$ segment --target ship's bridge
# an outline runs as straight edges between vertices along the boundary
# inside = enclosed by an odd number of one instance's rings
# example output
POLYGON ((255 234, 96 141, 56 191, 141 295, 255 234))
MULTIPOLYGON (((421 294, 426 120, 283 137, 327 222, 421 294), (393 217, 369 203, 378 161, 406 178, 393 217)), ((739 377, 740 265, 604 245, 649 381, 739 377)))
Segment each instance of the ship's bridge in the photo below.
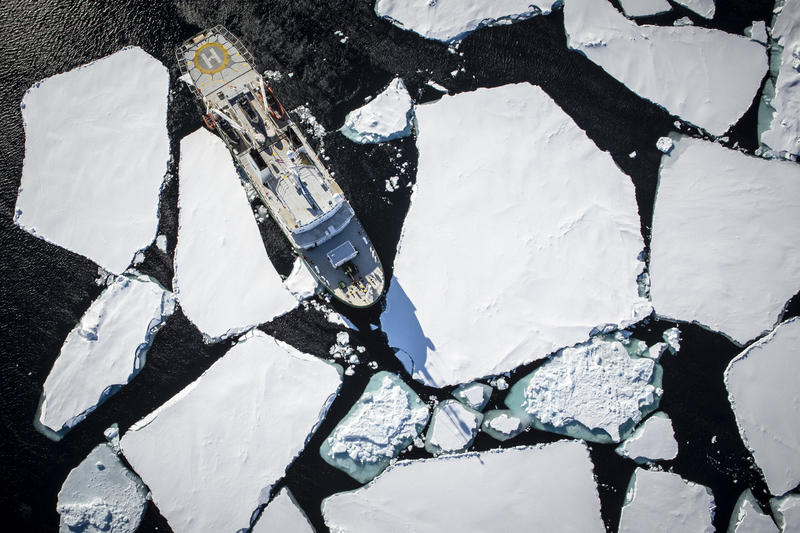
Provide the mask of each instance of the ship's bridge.
POLYGON ((182 74, 188 74, 195 89, 204 97, 212 95, 236 79, 253 72, 254 59, 250 53, 238 39, 222 26, 218 25, 211 29, 197 35, 180 46, 177 51, 178 63, 182 74))

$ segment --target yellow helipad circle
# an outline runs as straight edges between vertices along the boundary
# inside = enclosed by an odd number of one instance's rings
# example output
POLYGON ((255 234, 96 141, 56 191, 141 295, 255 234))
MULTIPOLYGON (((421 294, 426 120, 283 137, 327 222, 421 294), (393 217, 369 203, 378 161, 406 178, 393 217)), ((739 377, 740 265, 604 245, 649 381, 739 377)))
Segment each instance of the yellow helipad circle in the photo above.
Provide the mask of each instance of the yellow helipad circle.
POLYGON ((227 66, 230 61, 230 56, 226 48, 221 44, 217 42, 209 42, 199 47, 195 53, 193 61, 194 65, 203 73, 212 75, 221 72, 227 66))

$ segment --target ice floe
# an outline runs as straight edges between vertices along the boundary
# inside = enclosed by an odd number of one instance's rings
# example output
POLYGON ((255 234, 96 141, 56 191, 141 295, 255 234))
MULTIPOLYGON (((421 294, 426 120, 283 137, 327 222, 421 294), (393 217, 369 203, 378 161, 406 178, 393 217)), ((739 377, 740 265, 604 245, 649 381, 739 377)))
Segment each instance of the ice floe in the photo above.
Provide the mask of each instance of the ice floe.
POLYGON ((454 400, 444 400, 437 405, 432 416, 430 425, 426 434, 425 449, 431 453, 436 454, 458 452, 466 450, 472 443, 478 432, 483 418, 482 414, 458 401, 454 400))
POLYGON ((712 521, 715 507, 713 495, 707 487, 685 480, 675 473, 645 470, 638 467, 632 476, 629 486, 625 504, 622 509, 618 533, 640 533, 644 531, 656 533, 691 532, 713 533, 712 521))
POLYGON ((514 437, 518 435, 528 427, 529 422, 526 418, 524 421, 510 410, 490 410, 485 413, 481 428, 481 430, 497 440, 504 441, 514 437))
POLYGON ((37 417, 37 427, 51 438, 59 438, 139 373, 145 363, 146 354, 158 330, 174 309, 173 296, 153 279, 146 276, 132 277, 119 275, 91 305, 79 322, 68 335, 54 364, 43 386, 42 400, 37 417))
POLYGON ((297 301, 285 287, 267 256, 261 236, 229 153, 221 139, 203 128, 181 139, 178 242, 175 251, 175 276, 173 282, 176 297, 186 315, 200 330, 207 340, 216 340, 241 332, 285 313, 297 306, 297 301))
POLYGON ((304 300, 313 297, 316 293, 319 286, 318 282, 305 262, 301 258, 297 257, 293 265, 292 271, 288 277, 284 282, 285 288, 299 300, 304 300))
POLYGON ((322 510, 326 525, 335 533, 356 532, 360 533, 414 531, 418 533, 497 531, 501 523, 503 529, 525 531, 534 523, 536 531, 606 532, 600 514, 600 505, 591 462, 585 444, 572 441, 561 441, 549 445, 513 448, 448 456, 431 459, 398 462, 367 486, 354 491, 335 494, 323 501, 322 510))
POLYGON ((416 187, 405 223, 381 325, 398 357, 412 376, 428 385, 442 387, 504 372, 586 339, 596 328, 612 324, 623 327, 651 314, 650 302, 639 295, 637 280, 645 265, 639 259, 643 246, 633 186, 630 180, 541 89, 525 83, 443 97, 434 103, 417 106, 419 160, 416 187))
POLYGON ((138 527, 146 509, 148 491, 140 479, 126 467, 108 444, 103 443, 99 445, 75 468, 68 475, 58 495, 57 511, 60 515, 60 533, 98 533, 102 532, 117 533, 133 533, 138 527))
POLYGON ((25 135, 25 155, 14 220, 17 225, 36 236, 87 257, 110 272, 121 273, 127 268, 137 250, 147 247, 155 238, 158 222, 159 194, 170 154, 166 123, 169 77, 167 69, 157 60, 138 47, 131 47, 83 66, 38 82, 26 92, 21 104, 25 135))
POLYGON ((241 340, 199 378, 127 431, 120 442, 125 457, 150 488, 155 503, 175 533, 233 531, 249 527, 251 515, 259 505, 266 502, 271 488, 299 453, 325 414, 341 383, 341 367, 302 353, 258 331, 254 331, 241 340))
POLYGON ((488 385, 480 383, 468 383, 458 387, 453 391, 452 395, 461 402, 475 410, 482 411, 490 399, 492 392, 492 387, 488 385))
POLYGON ((262 512, 256 524, 252 529, 252 533, 314 533, 314 529, 302 509, 298 506, 291 493, 287 488, 283 488, 262 512))
POLYGON ((650 295, 657 315, 669 319, 694 322, 724 334, 736 342, 742 344, 770 330, 779 319, 786 303, 800 288, 800 224, 792 223, 800 210, 800 167, 788 161, 769 161, 727 149, 715 143, 684 137, 676 140, 672 154, 662 157, 652 230, 650 271, 651 285, 650 295))
POLYGON ((800 532, 800 494, 789 494, 782 497, 770 499, 770 507, 773 513, 776 522, 782 533, 795 533, 800 532))
POLYGON ((638 24, 627 19, 607 0, 570 0, 564 3, 564 17, 568 45, 583 54, 637 94, 663 107, 670 113, 706 130, 714 135, 721 135, 745 113, 750 106, 767 69, 767 60, 764 48, 746 37, 694 26, 664 27, 638 24))
POLYGON ((620 6, 625 14, 629 17, 637 17, 654 15, 667 12, 672 10, 672 7, 667 0, 619 0, 620 6))
POLYGON ((680 343, 681 337, 679 328, 674 327, 668 329, 663 332, 662 337, 666 343, 668 350, 673 354, 677 353, 680 349, 680 343))
POLYGON ((728 533, 780 533, 776 524, 770 516, 762 512, 750 489, 746 489, 740 496, 733 510, 728 529, 728 533))
POLYGON ((630 434, 641 419, 658 407, 661 394, 661 367, 651 358, 631 357, 621 341, 596 337, 587 343, 559 351, 541 366, 517 382, 510 390, 505 400, 506 405, 520 416, 528 416, 536 428, 597 442, 618 442, 630 434))
POLYGON ((320 446, 320 456, 331 465, 342 470, 361 483, 366 483, 385 469, 393 459, 419 435, 430 417, 427 405, 419 399, 416 393, 397 376, 383 370, 372 377, 360 398, 320 446))
POLYGON ((621 456, 629 458, 638 463, 642 464, 662 460, 672 460, 678 455, 678 444, 675 439, 672 423, 668 416, 662 412, 657 412, 650 417, 627 439, 614 450, 621 456))
POLYGON ((346 116, 344 125, 340 130, 346 137, 355 142, 363 144, 384 142, 407 136, 411 133, 411 128, 413 113, 413 102, 401 78, 393 79, 386 89, 375 98, 365 105, 351 112, 346 116))
POLYGON ((449 42, 459 41, 472 32, 483 27, 510 23, 526 19, 539 14, 548 14, 562 0, 375 0, 375 11, 377 15, 388 20, 400 28, 414 32, 426 38, 449 42))
POLYGON ((800 318, 793 318, 777 326, 773 332, 748 348, 730 362, 725 372, 725 383, 743 442, 751 450, 772 494, 779 496, 800 485, 800 402, 798 398, 796 378, 800 369, 800 318))
POLYGON ((766 27, 766 23, 763 21, 753 21, 753 24, 749 27, 745 29, 745 35, 749 37, 753 40, 761 44, 767 45, 768 41, 768 35, 766 27))
POLYGON ((674 0, 677 4, 682 5, 701 16, 707 19, 713 19, 715 12, 715 0, 674 0))
POLYGON ((656 146, 658 150, 665 154, 669 154, 672 149, 674 145, 672 140, 668 137, 660 137, 657 141, 656 146))

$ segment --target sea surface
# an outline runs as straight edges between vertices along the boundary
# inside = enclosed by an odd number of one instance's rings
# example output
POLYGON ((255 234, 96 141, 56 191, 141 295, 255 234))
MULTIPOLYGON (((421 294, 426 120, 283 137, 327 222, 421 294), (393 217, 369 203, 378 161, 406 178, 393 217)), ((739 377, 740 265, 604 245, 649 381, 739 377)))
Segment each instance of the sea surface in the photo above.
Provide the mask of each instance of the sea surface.
MULTIPOLYGON (((179 309, 157 335, 142 373, 57 443, 34 431, 33 422, 43 383, 66 336, 101 290, 95 282, 98 267, 87 259, 35 238, 12 223, 24 154, 24 131, 19 107, 24 91, 37 81, 135 44, 168 66, 172 78, 168 123, 174 161, 162 195, 159 233, 169 236, 168 255, 151 246, 140 269, 170 288, 172 275, 171 257, 177 232, 177 163, 180 139, 203 125, 197 107, 188 89, 177 81, 175 46, 205 27, 222 23, 248 45, 261 69, 280 71, 284 76, 272 84, 287 110, 306 105, 329 134, 311 139, 330 159, 330 166, 376 246, 389 275, 410 197, 418 157, 413 138, 377 145, 355 145, 337 132, 348 112, 382 90, 394 76, 401 75, 416 102, 434 101, 442 94, 425 84, 432 79, 455 93, 525 81, 541 86, 632 179, 635 185, 645 239, 649 240, 660 153, 654 148, 657 138, 673 130, 675 117, 634 94, 580 54, 566 49, 561 10, 518 23, 480 30, 463 41, 455 54, 447 46, 399 29, 375 16, 371 0, 175 1, 3 1, 0 5, 0 62, 3 74, 0 84, 0 350, 0 522, 5 532, 57 532, 56 496, 67 474, 103 439, 102 431, 116 421, 123 431, 186 386, 225 353, 232 341, 208 345, 179 309), (386 193, 383 182, 407 162, 398 192, 386 193), (349 38, 341 44, 337 29, 349 38)), ((733 505, 743 489, 751 486, 763 505, 767 487, 740 439, 723 383, 723 369, 740 350, 724 337, 691 325, 681 325, 683 347, 676 357, 665 356, 662 409, 672 418, 681 451, 671 470, 712 488, 717 505, 715 527, 724 532, 733 505)), ((288 486, 318 531, 325 531, 319 502, 330 494, 359 486, 350 477, 326 464, 316 450, 359 395, 373 372, 363 363, 345 382, 325 421, 278 486, 288 486)), ((314 310, 299 309, 260 328, 306 352, 326 358, 339 329, 314 310)), ((615 532, 625 489, 635 464, 617 457, 612 446, 590 445, 607 529, 615 532)), ((452 388, 430 389, 411 381, 392 354, 382 333, 368 327, 377 323, 380 309, 361 312, 337 308, 361 328, 350 336, 383 369, 399 372, 423 398, 447 398, 452 388)), ((773 2, 762 0, 717 0, 717 16, 712 23, 693 15, 694 22, 739 34, 754 20, 769 20, 773 2)), ((290 272, 293 256, 279 231, 269 220, 260 226, 268 254, 281 274, 290 272)), ((533 430, 502 444, 480 433, 472 449, 478 450, 558 440, 558 436, 533 430)), ((751 151, 757 147, 754 104, 733 131, 729 140, 751 151)), ((155 505, 150 505, 139 532, 171 531, 155 505)), ((636 335, 653 343, 673 323, 650 321, 635 328, 636 335)), ((644 20, 665 25, 690 13, 677 5, 673 13, 644 20)), ((525 366, 512 375, 511 383, 542 362, 525 366)), ((800 299, 794 297, 786 317, 798 314, 800 299)), ((503 394, 496 392, 488 408, 502 406, 503 394)), ((416 449, 402 457, 425 457, 426 452, 416 449)))

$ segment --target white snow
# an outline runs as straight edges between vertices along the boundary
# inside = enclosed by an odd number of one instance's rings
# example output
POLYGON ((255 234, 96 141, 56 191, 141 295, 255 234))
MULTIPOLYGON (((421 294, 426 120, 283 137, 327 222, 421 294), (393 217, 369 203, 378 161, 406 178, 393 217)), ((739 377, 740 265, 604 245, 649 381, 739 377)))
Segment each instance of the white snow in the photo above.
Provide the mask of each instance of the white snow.
POLYGON ((381 325, 397 355, 414 378, 436 388, 502 373, 566 346, 586 340, 596 327, 614 324, 624 327, 651 314, 650 302, 639 296, 637 278, 645 266, 638 258, 643 246, 633 186, 607 153, 599 150, 576 124, 539 88, 525 83, 443 97, 436 102, 417 106, 419 160, 416 187, 405 223, 381 325))
POLYGON ((483 418, 482 414, 456 400, 447 399, 439 403, 434 410, 429 428, 426 435, 425 449, 434 454, 457 452, 465 450, 471 445, 479 430, 483 418))
POLYGON ((264 510, 252 530, 252 533, 314 533, 314 530, 305 514, 295 501, 291 493, 287 488, 283 488, 264 510))
POLYGON ((771 78, 764 92, 764 104, 759 117, 760 141, 778 155, 792 159, 800 155, 800 93, 798 89, 800 85, 800 0, 786 0, 781 10, 774 17, 771 29, 771 78))
POLYGON ((313 297, 318 289, 318 282, 306 264, 301 258, 297 257, 294 262, 292 270, 288 278, 284 281, 284 285, 288 291, 292 294, 300 301, 313 297))
POLYGON ((407 136, 411 133, 411 122, 413 115, 413 102, 401 78, 397 77, 392 80, 385 90, 367 104, 351 112, 346 116, 344 124, 340 131, 348 138, 353 141, 362 144, 383 142, 407 136))
POLYGON ((514 437, 521 433, 530 423, 526 420, 524 421, 509 410, 491 410, 485 413, 481 429, 492 437, 500 441, 504 441, 514 437))
POLYGON ((678 327, 674 327, 668 329, 663 332, 662 337, 666 343, 669 350, 672 354, 677 353, 680 349, 680 343, 681 337, 680 331, 678 327))
POLYGON ((157 236, 156 240, 156 244, 158 249, 165 253, 167 252, 167 236, 162 234, 157 236))
POLYGON ((59 438, 139 373, 145 362, 145 357, 157 331, 174 309, 172 295, 151 278, 144 276, 134 277, 118 276, 91 305, 79 322, 68 335, 43 386, 42 400, 37 422, 57 435, 44 431, 51 438, 59 438))
POLYGON ((682 5, 701 16, 707 19, 713 19, 715 12, 715 0, 674 0, 677 4, 682 5))
POLYGON ((660 137, 657 141, 656 146, 658 150, 665 154, 669 154, 672 149, 674 145, 672 140, 668 137, 660 137))
POLYGON ((448 42, 455 42, 459 41, 475 30, 488 26, 507 24, 526 19, 539 14, 549 14, 553 8, 559 4, 561 0, 376 0, 374 9, 377 15, 388 20, 395 25, 403 29, 415 32, 423 37, 448 42))
POLYGON ((395 374, 384 371, 373 376, 359 399, 326 439, 320 448, 320 456, 331 465, 342 470, 361 483, 367 482, 383 471, 390 462, 419 435, 428 420, 429 414, 427 405, 395 374))
POLYGON ((297 301, 285 287, 267 256, 261 236, 229 153, 221 139, 204 129, 200 129, 181 140, 179 199, 179 224, 177 245, 175 251, 175 274, 173 288, 184 313, 200 330, 207 340, 216 340, 244 331, 285 313, 297 306, 297 301))
POLYGON ((136 472, 140 474, 152 492, 154 502, 175 533, 207 531, 233 531, 249 527, 251 515, 258 505, 265 502, 271 488, 302 449, 326 412, 341 383, 341 368, 300 352, 258 331, 249 334, 196 380, 155 411, 130 428, 121 441, 123 453, 136 472))
POLYGON ((660 342, 655 344, 648 348, 647 352, 644 353, 643 356, 648 357, 657 361, 658 361, 663 353, 668 349, 669 345, 664 342, 660 342))
POLYGON ((598 442, 620 442, 642 418, 657 407, 661 396, 661 369, 653 359, 631 357, 621 342, 594 336, 588 343, 559 351, 542 365, 516 383, 508 393, 504 403, 514 412, 529 416, 534 426, 540 429, 598 442))
POLYGON ((672 6, 665 0, 619 0, 620 5, 626 16, 631 17, 637 17, 653 15, 667 12, 672 10, 672 6))
POLYGON ((90 533, 133 533, 137 529, 146 509, 147 501, 147 490, 139 478, 127 469, 108 444, 103 443, 94 448, 90 454, 75 468, 68 475, 58 495, 57 511, 60 515, 60 532, 65 533, 75 532, 90 533))
POLYGON ((769 515, 764 514, 761 510, 750 489, 746 489, 741 495, 733 509, 728 529, 728 533, 779 533, 778 527, 769 515))
POLYGON ((766 23, 763 21, 753 21, 752 25, 745 29, 745 35, 749 37, 753 40, 762 44, 766 45, 768 42, 768 35, 766 27, 766 23))
POLYGON ((451 393, 454 397, 469 407, 477 411, 482 411, 490 399, 492 392, 492 388, 488 385, 480 383, 470 383, 459 386, 451 393))
POLYGON ((615 449, 616 453, 624 457, 628 457, 638 463, 642 464, 662 460, 672 460, 678 455, 678 444, 675 439, 672 423, 668 416, 662 412, 657 412, 647 419, 631 436, 615 449))
POLYGON ((637 467, 631 479, 625 504, 622 509, 618 533, 639 533, 645 531, 655 533, 692 532, 710 533, 714 531, 712 520, 715 507, 713 496, 707 487, 684 480, 679 475, 667 472, 645 470, 637 467))
POLYGON ((587 533, 605 533, 600 514, 600 504, 589 455, 584 442, 561 441, 549 445, 513 448, 419 460, 398 462, 367 486, 350 492, 338 493, 322 501, 322 511, 326 524, 333 533, 380 533, 413 531, 417 533, 462 532, 485 532, 502 530, 517 531, 530 531, 533 523, 537 531, 565 531, 587 533))
POLYGON ((670 113, 706 130, 714 135, 721 135, 744 114, 750 106, 767 68, 767 59, 763 47, 747 38, 715 30, 692 26, 664 27, 638 24, 627 19, 607 0, 570 0, 564 3, 565 30, 569 47, 579 51, 637 94, 663 107, 670 113))
POLYGON ((33 235, 87 257, 110 272, 121 273, 127 268, 137 250, 147 247, 155 238, 158 222, 159 195, 169 156, 169 142, 166 126, 167 98, 169 79, 168 71, 162 64, 138 47, 130 47, 88 64, 38 82, 27 91, 21 103, 25 135, 25 154, 14 222, 33 235))
POLYGON ((782 533, 796 533, 800 532, 800 494, 788 494, 782 497, 770 499, 770 507, 773 513, 776 522, 782 533))
POLYGON ((779 320, 785 304, 800 288, 800 224, 792 224, 800 210, 800 167, 790 162, 764 160, 699 139, 679 138, 671 154, 662 157, 652 230, 650 271, 652 304, 658 316, 668 319, 694 322, 724 334, 741 345, 769 330, 779 320))
POLYGON ((762 471, 771 493, 779 496, 800 485, 800 395, 797 388, 796 377, 800 371, 800 318, 793 318, 777 326, 773 332, 748 348, 730 362, 725 372, 725 383, 743 442, 751 451, 757 464, 762 471))

